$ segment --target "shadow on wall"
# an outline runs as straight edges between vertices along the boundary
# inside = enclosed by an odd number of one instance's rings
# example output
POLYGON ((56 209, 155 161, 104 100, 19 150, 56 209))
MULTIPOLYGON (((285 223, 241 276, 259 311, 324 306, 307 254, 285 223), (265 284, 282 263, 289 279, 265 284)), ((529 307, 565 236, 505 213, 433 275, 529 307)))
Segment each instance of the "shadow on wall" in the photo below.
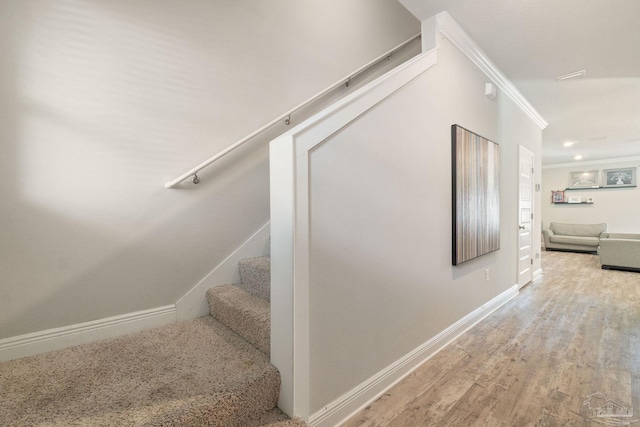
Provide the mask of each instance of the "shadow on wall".
MULTIPOLYGON (((166 59, 159 50, 135 61, 136 50, 116 56, 92 28, 104 18, 84 9, 73 9, 73 3, 5 2, 0 6, 2 114, 0 118, 1 234, 0 271, 4 272, 0 289, 0 339, 174 303, 244 239, 268 220, 268 165, 266 145, 247 147, 242 153, 207 172, 198 188, 188 185, 172 191, 163 188, 163 183, 191 164, 192 160, 176 159, 173 150, 189 150, 184 141, 208 139, 192 115, 180 112, 198 105, 200 95, 189 83, 164 79, 179 69, 153 67, 166 59)), ((112 21, 112 38, 133 36, 112 21)))
MULTIPOLYGON (((8 282, 12 280, 10 257, 19 249, 7 233, 15 228, 10 213, 17 200, 16 178, 18 171, 16 157, 18 132, 17 127, 17 111, 14 107, 17 103, 17 72, 14 58, 17 47, 13 36, 11 23, 18 7, 14 2, 3 4, 0 16, 0 42, 3 46, 0 50, 0 68, 2 72, 0 83, 0 135, 0 193, 2 200, 0 207, 0 269, 3 273, 0 282, 0 312, 4 312, 15 303, 12 293, 9 291, 8 282)), ((3 334, 4 322, 0 321, 0 338, 3 334)))
MULTIPOLYGON (((208 227, 214 209, 232 219, 240 217, 244 211, 253 208, 252 204, 234 199, 234 193, 247 191, 243 183, 249 174, 256 178, 266 175, 266 164, 262 162, 257 168, 249 168, 231 184, 212 184, 210 189, 198 189, 210 198, 181 204, 181 208, 162 218, 150 218, 149 223, 127 237, 110 234, 98 224, 81 221, 23 203, 12 203, 23 215, 9 216, 4 224, 11 224, 12 228, 5 230, 3 239, 10 251, 2 256, 3 271, 9 272, 3 284, 0 312, 0 337, 4 338, 40 330, 88 321, 174 303, 189 289, 210 271, 216 262, 209 248, 216 243, 224 248, 234 245, 233 241, 221 243, 220 228, 208 227)), ((230 227, 238 226, 229 222, 230 227)))
MULTIPOLYGON (((377 2, 386 11, 370 26, 360 22, 361 32, 353 32, 353 17, 336 19, 336 31, 327 37, 323 21, 309 11, 334 14, 333 10, 317 2, 312 8, 290 0, 285 13, 301 16, 289 27, 280 12, 258 0, 243 3, 188 1, 187 6, 167 1, 115 2, 104 0, 90 2, 33 0, 0 2, 2 114, 0 118, 1 179, 0 271, 6 272, 0 290, 0 339, 174 303, 269 219, 268 141, 286 129, 279 125, 236 154, 200 174, 202 181, 197 188, 187 183, 174 190, 163 189, 163 184, 193 167, 306 98, 394 45, 393 38, 411 30, 410 25, 398 26, 396 19, 420 25, 399 3, 377 2), (283 58, 273 59, 273 47, 280 48, 283 58), (354 33, 353 40, 342 40, 342 35, 354 33), (340 42, 335 52, 329 40, 340 42), (319 25, 303 29, 308 21, 319 25)), ((318 109, 310 108, 298 116, 295 124, 318 109)), ((379 71, 397 65, 395 57, 379 71)), ((334 93, 316 105, 326 105, 333 99, 334 93)), ((347 91, 360 86, 357 80, 347 91)))

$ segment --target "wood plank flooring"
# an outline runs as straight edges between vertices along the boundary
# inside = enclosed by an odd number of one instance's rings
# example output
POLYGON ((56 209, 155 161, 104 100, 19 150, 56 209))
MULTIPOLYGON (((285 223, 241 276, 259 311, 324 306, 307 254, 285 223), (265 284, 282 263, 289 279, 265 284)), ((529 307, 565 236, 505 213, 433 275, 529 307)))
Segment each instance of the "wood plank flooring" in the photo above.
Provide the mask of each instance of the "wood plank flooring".
POLYGON ((640 427, 640 294, 640 273, 601 270, 598 255, 544 251, 542 263, 544 274, 543 278, 523 288, 518 296, 435 355, 376 401, 349 419, 342 427, 369 426, 567 426, 630 425, 640 427), (603 406, 604 413, 596 414, 596 408, 603 406), (623 410, 634 411, 636 416, 629 416, 623 410))

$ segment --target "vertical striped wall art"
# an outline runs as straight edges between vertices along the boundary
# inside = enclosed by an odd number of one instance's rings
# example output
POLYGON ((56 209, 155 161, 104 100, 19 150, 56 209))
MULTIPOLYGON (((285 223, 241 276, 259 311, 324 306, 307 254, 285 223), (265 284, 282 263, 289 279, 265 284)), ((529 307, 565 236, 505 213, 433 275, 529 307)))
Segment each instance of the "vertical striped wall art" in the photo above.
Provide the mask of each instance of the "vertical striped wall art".
POLYGON ((500 249, 499 186, 499 145, 458 125, 452 125, 452 239, 453 243, 452 264, 457 265, 496 250, 500 249))

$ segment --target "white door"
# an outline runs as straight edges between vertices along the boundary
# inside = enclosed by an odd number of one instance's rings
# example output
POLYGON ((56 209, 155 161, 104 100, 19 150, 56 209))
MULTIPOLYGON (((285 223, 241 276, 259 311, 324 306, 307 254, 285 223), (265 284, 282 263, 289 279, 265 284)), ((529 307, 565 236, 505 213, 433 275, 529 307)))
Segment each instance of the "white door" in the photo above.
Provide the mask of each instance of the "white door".
POLYGON ((533 256, 532 239, 533 193, 533 168, 534 154, 526 148, 519 146, 519 201, 518 212, 519 216, 518 233, 518 286, 521 288, 532 280, 532 268, 533 256))

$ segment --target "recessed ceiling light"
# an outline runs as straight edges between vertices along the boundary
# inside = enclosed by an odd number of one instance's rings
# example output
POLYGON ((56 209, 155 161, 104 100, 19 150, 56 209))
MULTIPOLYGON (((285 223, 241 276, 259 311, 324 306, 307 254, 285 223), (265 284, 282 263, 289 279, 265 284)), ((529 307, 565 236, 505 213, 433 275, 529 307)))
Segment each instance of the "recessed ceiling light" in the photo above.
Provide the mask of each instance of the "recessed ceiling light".
POLYGON ((573 158, 576 160, 580 160, 584 157, 581 155, 577 155, 573 158))
POLYGON ((579 70, 581 71, 577 71, 558 76, 555 78, 559 81, 562 81, 573 78, 580 77, 586 75, 586 70, 579 70))
POLYGON ((564 147, 569 147, 575 144, 573 143, 575 142, 569 141, 565 142, 563 144, 564 147))

